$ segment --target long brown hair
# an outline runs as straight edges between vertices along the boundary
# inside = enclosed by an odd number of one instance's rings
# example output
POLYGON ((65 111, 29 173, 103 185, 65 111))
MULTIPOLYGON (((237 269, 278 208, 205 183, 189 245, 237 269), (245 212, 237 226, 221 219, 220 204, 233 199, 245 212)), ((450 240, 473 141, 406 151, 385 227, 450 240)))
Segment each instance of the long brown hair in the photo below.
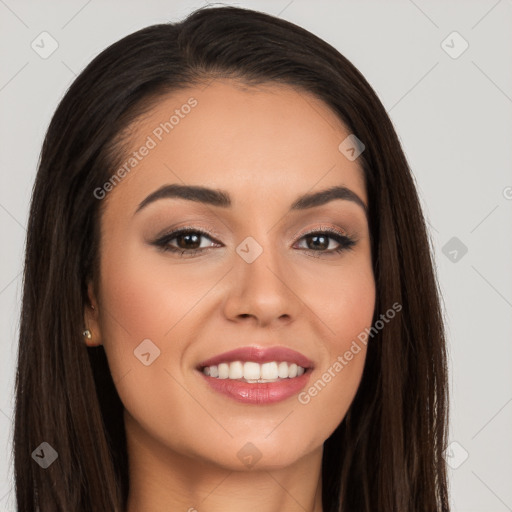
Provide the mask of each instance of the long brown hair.
POLYGON ((332 46, 298 26, 263 13, 232 7, 201 8, 180 22, 150 26, 121 39, 98 55, 75 80, 58 106, 46 134, 32 197, 27 237, 16 388, 14 447, 16 495, 19 511, 123 512, 129 490, 123 408, 110 374, 103 347, 87 348, 82 337, 87 280, 98 278, 100 204, 93 191, 104 184, 123 155, 119 137, 132 121, 167 93, 220 77, 234 77, 247 84, 278 82, 315 94, 336 113, 344 125, 367 146, 359 159, 367 189, 373 265, 377 291, 375 319, 395 303, 403 305, 399 315, 370 340, 362 381, 346 417, 325 443, 322 470, 324 512, 378 512, 449 511, 444 452, 447 431, 447 371, 444 333, 439 294, 426 227, 412 176, 391 121, 379 99, 360 72, 332 46), (59 454, 54 463, 44 470, 31 455, 45 441, 59 454))

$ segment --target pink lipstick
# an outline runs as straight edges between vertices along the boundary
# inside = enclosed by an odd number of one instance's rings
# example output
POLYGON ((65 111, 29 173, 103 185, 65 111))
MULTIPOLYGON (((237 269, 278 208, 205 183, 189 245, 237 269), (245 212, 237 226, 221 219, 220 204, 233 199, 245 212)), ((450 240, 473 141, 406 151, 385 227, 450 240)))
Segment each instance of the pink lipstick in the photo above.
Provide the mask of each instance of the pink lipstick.
POLYGON ((302 354, 298 352, 285 347, 262 348, 253 346, 248 346, 223 353, 203 361, 196 367, 210 388, 235 400, 249 404, 269 404, 284 400, 300 392, 305 386, 309 379, 313 366, 312 361, 302 354))

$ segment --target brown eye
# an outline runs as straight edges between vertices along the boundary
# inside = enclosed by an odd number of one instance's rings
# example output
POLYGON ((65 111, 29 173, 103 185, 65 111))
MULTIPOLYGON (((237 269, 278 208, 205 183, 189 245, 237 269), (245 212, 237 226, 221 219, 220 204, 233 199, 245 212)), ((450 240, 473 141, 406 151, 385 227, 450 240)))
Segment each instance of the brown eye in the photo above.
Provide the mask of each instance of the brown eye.
POLYGON ((164 251, 178 252, 182 255, 192 255, 205 250, 212 248, 212 244, 201 246, 203 239, 207 239, 213 241, 212 237, 207 233, 197 229, 185 228, 166 234, 152 243, 164 251))
POLYGON ((203 235, 199 235, 191 233, 186 233, 176 236, 175 238, 178 242, 177 244, 179 248, 184 249, 197 249, 200 245, 200 240, 203 235))
POLYGON ((351 238, 336 231, 330 230, 325 231, 316 231, 307 233, 300 239, 306 241, 306 245, 305 250, 311 253, 317 253, 329 255, 335 253, 339 253, 354 246, 356 242, 351 238), (329 248, 331 244, 331 241, 334 241, 334 247, 329 248))

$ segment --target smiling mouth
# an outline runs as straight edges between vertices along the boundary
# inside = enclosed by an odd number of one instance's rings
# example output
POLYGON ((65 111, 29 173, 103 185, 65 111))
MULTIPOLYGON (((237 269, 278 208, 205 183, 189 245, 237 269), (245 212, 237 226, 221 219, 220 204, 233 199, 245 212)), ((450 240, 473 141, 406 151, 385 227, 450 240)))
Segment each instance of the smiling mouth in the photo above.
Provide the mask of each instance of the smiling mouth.
POLYGON ((249 383, 270 383, 288 379, 293 379, 299 377, 305 373, 308 369, 294 363, 286 361, 273 361, 262 363, 251 361, 234 361, 230 362, 226 362, 215 365, 201 367, 200 369, 204 375, 221 380, 223 379, 249 383))
POLYGON ((210 389, 233 400, 246 404, 259 405, 268 405, 286 400, 299 393, 306 385, 314 368, 313 362, 303 354, 285 346, 266 347, 250 345, 219 354, 201 362, 196 369, 210 389))

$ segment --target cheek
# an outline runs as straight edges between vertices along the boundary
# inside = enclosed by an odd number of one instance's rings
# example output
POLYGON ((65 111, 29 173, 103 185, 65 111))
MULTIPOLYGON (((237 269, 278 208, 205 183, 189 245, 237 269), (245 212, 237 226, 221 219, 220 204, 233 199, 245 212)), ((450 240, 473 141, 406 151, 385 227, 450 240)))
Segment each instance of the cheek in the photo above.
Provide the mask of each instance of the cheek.
POLYGON ((172 402, 181 410, 186 410, 185 418, 193 411, 199 416, 202 412, 191 408, 179 385, 172 378, 186 348, 187 340, 191 335, 191 326, 187 316, 212 284, 208 282, 197 283, 187 277, 186 273, 177 266, 173 270, 165 257, 152 258, 146 248, 126 245, 120 250, 110 241, 105 243, 104 253, 109 255, 102 261, 101 298, 101 327, 104 346, 113 380, 121 400, 126 409, 151 425, 164 425, 167 429, 177 428, 170 424, 165 412, 165 406, 172 402), (149 353, 147 366, 144 361, 145 353, 149 353))
POLYGON ((143 370, 148 368, 136 356, 148 352, 141 347, 148 348, 152 358, 158 355, 154 362, 161 363, 169 347, 164 349, 163 339, 177 321, 185 312, 187 300, 176 300, 185 292, 179 280, 174 280, 172 285, 165 280, 165 276, 141 257, 141 251, 129 244, 117 244, 112 240, 106 240, 103 249, 103 254, 108 255, 102 259, 100 307, 102 338, 114 381, 118 380, 129 372, 142 384, 140 380, 147 378, 148 373, 143 370))
POLYGON ((148 250, 135 249, 122 252, 108 249, 109 259, 105 261, 102 271, 102 303, 107 313, 103 324, 106 328, 105 337, 107 342, 121 338, 124 342, 139 343, 146 338, 162 339, 187 312, 191 310, 208 288, 210 283, 187 277, 187 270, 177 266, 173 270, 165 257, 155 258, 142 254, 148 250), (116 335, 120 330, 125 332, 122 336, 116 335))
POLYGON ((358 336, 366 328, 371 325, 375 306, 376 292, 373 272, 370 261, 359 258, 354 263, 331 269, 327 272, 315 274, 313 287, 304 280, 304 291, 305 301, 314 311, 321 321, 323 333, 322 339, 327 343, 329 350, 343 350, 347 342, 358 336))
POLYGON ((357 265, 347 266, 346 270, 339 268, 329 277, 317 278, 317 286, 308 293, 308 303, 322 321, 318 325, 323 327, 322 346, 324 355, 321 364, 316 370, 308 385, 298 397, 298 401, 305 410, 308 417, 312 419, 322 417, 324 435, 330 435, 343 419, 359 387, 365 363, 367 348, 367 331, 371 326, 374 313, 376 293, 373 271, 369 260, 357 265))

